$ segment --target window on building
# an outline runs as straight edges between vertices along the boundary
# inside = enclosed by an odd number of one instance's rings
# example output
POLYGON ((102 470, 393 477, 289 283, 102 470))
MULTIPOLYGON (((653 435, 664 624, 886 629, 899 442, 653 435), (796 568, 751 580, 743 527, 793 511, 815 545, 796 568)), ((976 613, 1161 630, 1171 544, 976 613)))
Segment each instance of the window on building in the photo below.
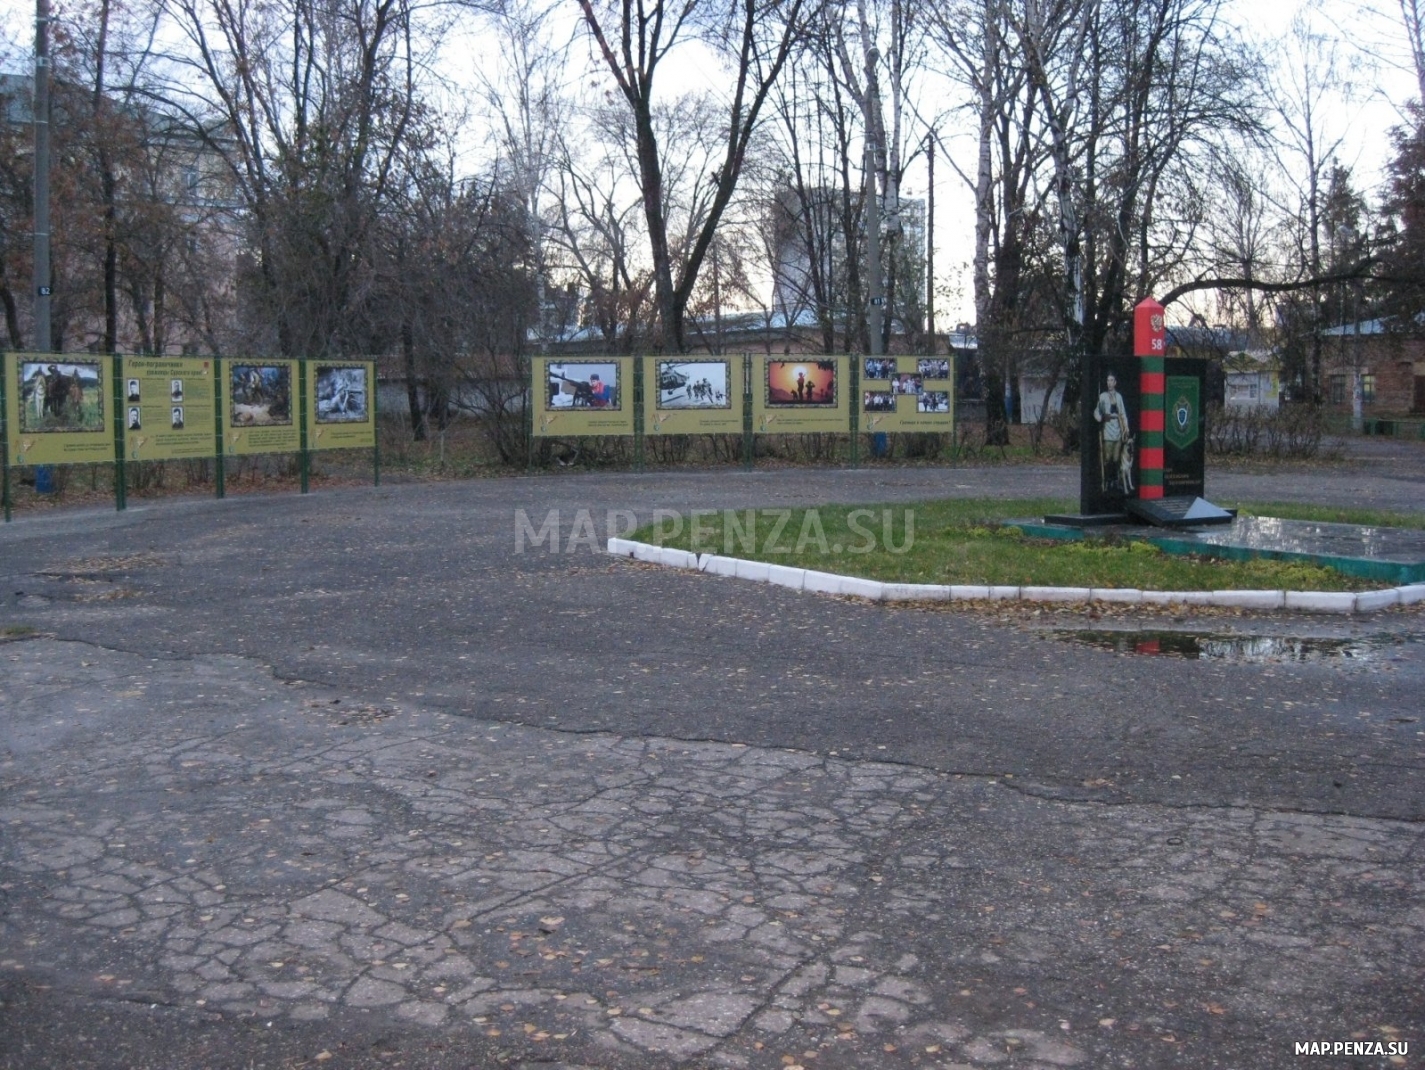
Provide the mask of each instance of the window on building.
POLYGON ((1347 399, 1347 381, 1345 375, 1332 375, 1329 379, 1329 403, 1334 404, 1344 404, 1347 399))
POLYGON ((1254 379, 1234 379, 1229 384, 1229 396, 1230 400, 1243 402, 1248 401, 1256 401, 1258 397, 1258 381, 1254 379))
POLYGON ((1372 374, 1364 374, 1361 376, 1362 390, 1362 399, 1364 403, 1369 404, 1374 403, 1376 391, 1376 377, 1372 374))

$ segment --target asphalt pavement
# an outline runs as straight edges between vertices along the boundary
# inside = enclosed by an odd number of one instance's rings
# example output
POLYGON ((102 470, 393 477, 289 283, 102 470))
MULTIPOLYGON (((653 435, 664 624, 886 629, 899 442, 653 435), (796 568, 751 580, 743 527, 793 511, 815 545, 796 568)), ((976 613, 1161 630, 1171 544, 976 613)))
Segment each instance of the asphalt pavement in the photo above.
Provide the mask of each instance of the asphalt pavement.
MULTIPOLYGON (((1298 1043, 1358 1043, 1371 1054, 1314 1059, 1321 1066, 1416 1066, 1425 1040, 1425 760, 1425 611, 1399 609, 1345 620, 1286 614, 977 611, 879 606, 614 560, 598 544, 656 510, 913 501, 930 496, 1073 496, 1074 469, 996 466, 542 476, 205 500, 134 502, 123 515, 96 509, 25 516, 0 530, 0 1063, 4 1067, 914 1067, 1289 1067, 1298 1043), (1141 656, 1084 644, 1072 632, 1162 629, 1285 640, 1200 659, 1141 656), (556 510, 558 538, 529 545, 556 510)), ((1215 499, 1335 501, 1425 512, 1425 452, 1373 443, 1345 464, 1233 469, 1210 476, 1215 499)))

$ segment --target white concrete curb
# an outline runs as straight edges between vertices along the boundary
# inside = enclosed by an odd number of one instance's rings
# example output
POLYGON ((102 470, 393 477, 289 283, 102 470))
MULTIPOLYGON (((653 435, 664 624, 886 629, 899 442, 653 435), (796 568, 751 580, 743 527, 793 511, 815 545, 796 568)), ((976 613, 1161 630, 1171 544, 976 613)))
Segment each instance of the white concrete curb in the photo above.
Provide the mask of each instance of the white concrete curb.
POLYGON ((699 570, 714 575, 765 582, 798 590, 890 602, 1014 600, 1059 603, 1111 603, 1137 605, 1205 605, 1254 609, 1284 609, 1336 613, 1365 613, 1396 605, 1412 605, 1425 601, 1425 582, 1360 593, 1275 591, 1268 590, 1167 592, 1127 589, 945 585, 890 583, 710 554, 699 554, 611 537, 606 547, 609 554, 676 568, 699 570))

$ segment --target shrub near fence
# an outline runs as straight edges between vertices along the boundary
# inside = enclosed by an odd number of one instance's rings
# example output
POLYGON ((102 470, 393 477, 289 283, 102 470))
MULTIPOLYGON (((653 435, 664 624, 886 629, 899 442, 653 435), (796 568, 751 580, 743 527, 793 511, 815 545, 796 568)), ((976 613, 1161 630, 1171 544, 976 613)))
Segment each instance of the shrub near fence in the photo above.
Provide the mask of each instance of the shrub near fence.
POLYGON ((1210 452, 1220 456, 1264 456, 1295 459, 1311 458, 1320 455, 1326 428, 1326 414, 1318 407, 1307 405, 1288 405, 1276 411, 1212 406, 1207 415, 1207 445, 1210 452))

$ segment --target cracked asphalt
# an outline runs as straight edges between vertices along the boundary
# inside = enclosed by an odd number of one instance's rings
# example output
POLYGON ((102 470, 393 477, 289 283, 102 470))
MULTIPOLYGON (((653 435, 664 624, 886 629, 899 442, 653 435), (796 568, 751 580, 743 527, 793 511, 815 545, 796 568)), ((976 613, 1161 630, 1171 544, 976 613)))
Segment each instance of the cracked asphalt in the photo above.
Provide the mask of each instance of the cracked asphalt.
MULTIPOLYGON (((1302 615, 970 612, 878 606, 612 560, 581 539, 572 553, 516 552, 516 509, 538 522, 556 508, 566 537, 609 514, 834 501, 907 502, 929 495, 1073 495, 1074 470, 1047 468, 620 474, 386 487, 25 516, 0 534, 0 1067, 80 1067, 961 1068, 1297 1066, 1296 1041, 1379 1041, 1381 1055, 1312 1061, 1319 1066, 1418 1066, 1425 1039, 1425 611, 1400 609, 1343 621, 1302 615), (1063 641, 1054 631, 1111 626, 1367 639, 1371 658, 1176 659, 1134 656, 1063 641)), ((1425 510, 1425 454, 1401 446, 1390 461, 1212 476, 1215 497, 1352 502, 1425 510)))

